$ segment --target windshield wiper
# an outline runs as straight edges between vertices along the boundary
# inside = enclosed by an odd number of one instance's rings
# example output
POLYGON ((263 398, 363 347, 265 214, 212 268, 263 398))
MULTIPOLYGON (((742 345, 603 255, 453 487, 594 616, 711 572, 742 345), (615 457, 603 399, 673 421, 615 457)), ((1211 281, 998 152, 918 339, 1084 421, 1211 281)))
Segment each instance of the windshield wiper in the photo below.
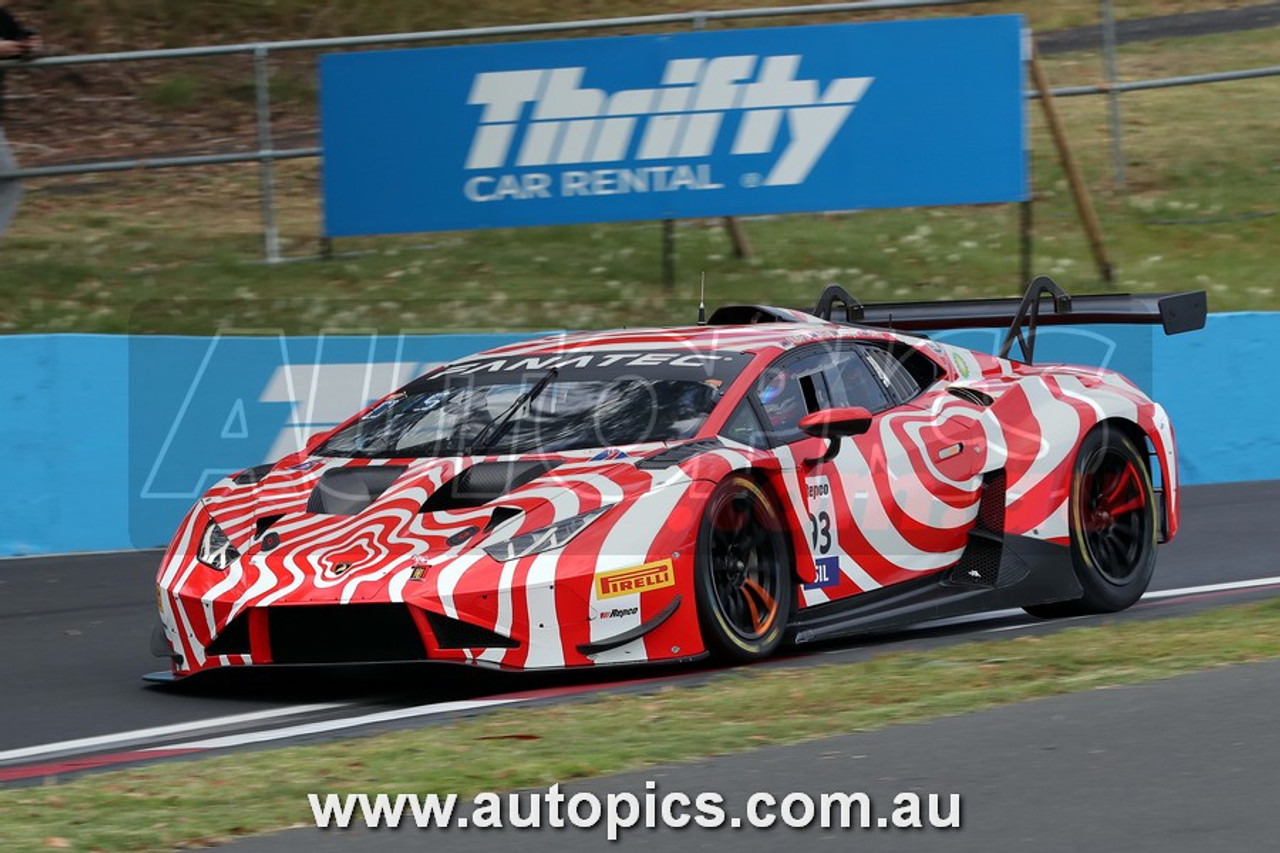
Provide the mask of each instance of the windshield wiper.
POLYGON ((533 401, 551 382, 558 374, 558 367, 552 367, 527 391, 522 394, 505 410, 483 427, 471 444, 468 455, 475 455, 491 444, 501 439, 515 414, 524 406, 533 401))

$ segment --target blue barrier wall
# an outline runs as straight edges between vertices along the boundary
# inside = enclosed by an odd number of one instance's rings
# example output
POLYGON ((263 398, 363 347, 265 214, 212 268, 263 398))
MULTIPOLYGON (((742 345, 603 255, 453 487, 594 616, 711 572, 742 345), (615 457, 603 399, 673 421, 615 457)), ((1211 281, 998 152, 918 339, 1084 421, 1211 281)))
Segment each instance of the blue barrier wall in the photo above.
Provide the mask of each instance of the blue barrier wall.
POLYGON ((5 489, 0 489, 0 555, 142 548, 164 545, 195 498, 221 476, 299 448, 311 433, 340 422, 372 398, 383 395, 434 364, 525 338, 529 335, 441 335, 437 336, 204 338, 73 335, 0 336, 0 438, 6 451, 5 489))
MULTIPOLYGON (((0 555, 156 547, 164 544, 193 500, 218 477, 297 449, 311 433, 339 422, 369 399, 380 396, 436 363, 525 337, 513 335, 476 335, 286 338, 203 338, 40 335, 0 337, 0 438, 6 451, 6 488, 0 491, 0 555)), ((1280 313, 1211 314, 1205 331, 1169 338, 1153 327, 1064 327, 1041 330, 1036 359, 1112 367, 1128 376, 1168 408, 1179 440, 1183 483, 1190 484, 1280 478, 1280 432, 1276 426, 1280 385, 1269 359, 1280 334, 1280 313)), ((992 351, 1001 335, 989 329, 938 334, 946 342, 992 351)))

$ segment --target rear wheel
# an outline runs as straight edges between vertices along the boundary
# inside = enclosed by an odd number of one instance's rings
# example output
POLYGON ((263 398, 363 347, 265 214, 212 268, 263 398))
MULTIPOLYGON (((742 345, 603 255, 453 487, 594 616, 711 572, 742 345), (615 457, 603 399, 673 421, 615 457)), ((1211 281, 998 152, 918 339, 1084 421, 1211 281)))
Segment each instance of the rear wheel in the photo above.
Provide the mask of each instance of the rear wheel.
POLYGON ((706 505, 699 531, 696 562, 696 598, 700 626, 706 648, 717 656, 736 661, 752 661, 768 656, 781 643, 791 613, 794 591, 789 552, 782 516, 767 492, 748 475, 734 474, 719 484, 706 505))
POLYGON ((1025 608, 1030 614, 1048 618, 1120 611, 1134 604, 1147 589, 1155 564, 1158 514, 1148 466, 1132 440, 1118 430, 1102 425, 1091 431, 1082 442, 1075 459, 1069 508, 1073 567, 1084 593, 1078 600, 1025 608))

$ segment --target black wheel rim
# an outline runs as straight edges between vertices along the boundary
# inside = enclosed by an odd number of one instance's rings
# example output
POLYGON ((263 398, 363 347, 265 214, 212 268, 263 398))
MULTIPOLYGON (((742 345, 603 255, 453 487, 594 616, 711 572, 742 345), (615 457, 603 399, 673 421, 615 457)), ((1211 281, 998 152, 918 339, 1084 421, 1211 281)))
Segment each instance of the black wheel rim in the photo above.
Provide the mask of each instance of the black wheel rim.
POLYGON ((742 639, 749 642, 764 639, 780 619, 780 592, 777 565, 784 546, 775 518, 753 486, 744 484, 715 496, 708 514, 710 526, 707 559, 715 605, 729 628, 742 639))
POLYGON ((1152 508, 1149 494, 1138 462, 1116 448, 1105 447, 1093 452, 1082 471, 1081 508, 1081 523, 1084 545, 1090 560, 1104 579, 1118 585, 1128 582, 1142 564, 1148 544, 1152 508))

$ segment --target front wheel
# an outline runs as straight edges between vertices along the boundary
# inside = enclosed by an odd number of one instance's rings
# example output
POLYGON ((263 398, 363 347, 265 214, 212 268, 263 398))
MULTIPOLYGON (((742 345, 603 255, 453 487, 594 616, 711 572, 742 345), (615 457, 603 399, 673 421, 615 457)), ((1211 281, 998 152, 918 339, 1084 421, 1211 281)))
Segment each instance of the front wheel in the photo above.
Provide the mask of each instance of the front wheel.
POLYGON ((704 643, 711 654, 734 661, 744 662, 762 659, 774 651, 782 641, 792 609, 794 587, 787 541, 781 514, 767 492, 748 475, 734 474, 719 484, 708 501, 699 530, 696 560, 696 604, 704 643))
POLYGON ((1131 439, 1119 431, 1103 426, 1093 429, 1082 442, 1075 459, 1069 508, 1073 567, 1084 593, 1078 600, 1025 608, 1033 615, 1049 618, 1120 611, 1136 603, 1148 587, 1155 565, 1158 514, 1148 466, 1131 439))

